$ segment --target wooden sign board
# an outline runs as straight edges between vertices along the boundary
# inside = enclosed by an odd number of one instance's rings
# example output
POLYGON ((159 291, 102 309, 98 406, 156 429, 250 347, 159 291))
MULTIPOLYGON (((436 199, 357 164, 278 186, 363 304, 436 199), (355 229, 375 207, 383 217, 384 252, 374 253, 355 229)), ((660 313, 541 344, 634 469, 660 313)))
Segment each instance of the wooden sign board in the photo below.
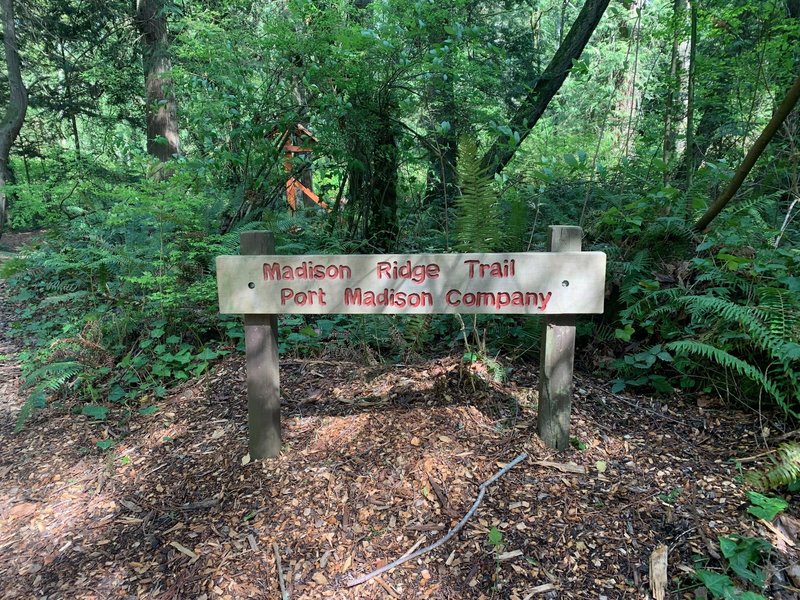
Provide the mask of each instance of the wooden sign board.
POLYGON ((566 252, 562 253, 364 255, 264 256, 221 256, 216 259, 220 312, 246 314, 423 314, 427 313, 498 314, 580 314, 603 313, 606 256, 599 252, 566 252))
POLYGON ((570 226, 550 226, 547 253, 276 256, 271 232, 253 231, 241 233, 241 256, 218 256, 217 275, 220 312, 244 314, 250 458, 276 457, 281 449, 280 396, 277 342, 277 314, 393 314, 462 313, 545 315, 541 357, 537 432, 547 445, 560 451, 568 446, 572 388, 576 314, 603 313, 606 256, 599 252, 581 252, 581 228, 570 226))

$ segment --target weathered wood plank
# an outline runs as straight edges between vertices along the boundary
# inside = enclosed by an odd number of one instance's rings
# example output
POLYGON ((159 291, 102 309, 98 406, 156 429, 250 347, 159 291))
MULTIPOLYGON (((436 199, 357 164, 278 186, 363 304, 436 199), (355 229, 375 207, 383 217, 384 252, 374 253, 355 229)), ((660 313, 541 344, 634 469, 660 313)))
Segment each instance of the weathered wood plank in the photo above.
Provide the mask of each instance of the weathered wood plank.
POLYGON ((606 256, 599 252, 563 252, 557 253, 358 255, 252 256, 221 256, 217 258, 218 289, 221 312, 245 314, 382 314, 393 313, 416 314, 444 313, 529 314, 587 314, 603 312, 605 266, 606 256))
MULTIPOLYGON (((569 443, 569 425, 573 384, 573 375, 575 340, 575 314, 547 316, 544 326, 540 360, 540 378, 537 429, 539 436, 547 446, 560 451, 565 449, 569 443)), ((581 251, 582 228, 573 226, 551 226, 547 250, 556 253, 581 251)))
MULTIPOLYGON (((249 450, 251 459, 274 457, 279 456, 281 445, 279 364, 277 344, 278 327, 276 314, 244 314, 248 408, 249 450)), ((274 250, 274 239, 271 232, 261 231, 251 231, 240 234, 241 255, 259 255, 272 254, 274 250)))

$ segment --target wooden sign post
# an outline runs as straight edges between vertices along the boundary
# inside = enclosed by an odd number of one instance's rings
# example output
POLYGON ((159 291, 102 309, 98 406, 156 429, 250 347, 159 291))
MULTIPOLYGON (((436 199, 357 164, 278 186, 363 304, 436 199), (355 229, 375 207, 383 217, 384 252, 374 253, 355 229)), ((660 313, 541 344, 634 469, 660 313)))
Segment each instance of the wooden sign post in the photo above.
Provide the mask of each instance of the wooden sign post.
MULTIPOLYGON (((276 314, 255 313, 244 315, 248 412, 249 452, 251 458, 276 457, 281 451, 279 363, 277 343, 278 329, 276 314)), ((268 255, 274 253, 274 238, 271 232, 261 231, 241 232, 240 245, 242 255, 268 255)))
POLYGON ((420 314, 443 313, 480 314, 541 314, 547 318, 543 338, 538 433, 550 447, 561 449, 567 446, 574 352, 575 314, 603 313, 606 254, 580 251, 581 230, 577 227, 551 226, 549 249, 547 253, 274 256, 272 236, 267 232, 245 232, 241 238, 242 256, 221 256, 216 259, 220 312, 244 314, 251 458, 275 457, 280 451, 279 382, 276 314, 420 314))
MULTIPOLYGON (((537 430, 540 437, 547 446, 560 451, 567 448, 569 441, 569 425, 573 384, 573 376, 575 341, 575 314, 553 315, 545 318, 540 355, 540 373, 537 430)), ((581 250, 582 231, 580 227, 570 226, 550 226, 547 248, 548 252, 568 252, 581 250)), ((565 280, 562 285, 570 286, 570 282, 565 280)))

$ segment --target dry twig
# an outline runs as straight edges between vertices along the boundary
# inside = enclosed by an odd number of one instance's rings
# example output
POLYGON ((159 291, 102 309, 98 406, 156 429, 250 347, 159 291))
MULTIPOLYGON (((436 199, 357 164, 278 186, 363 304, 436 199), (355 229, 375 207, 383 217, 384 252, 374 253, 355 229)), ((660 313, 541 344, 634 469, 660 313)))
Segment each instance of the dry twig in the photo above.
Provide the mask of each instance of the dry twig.
POLYGON ((289 600, 289 596, 287 592, 281 566, 280 552, 277 543, 273 542, 272 546, 275 556, 280 589, 281 591, 281 600, 289 600))
POLYGON ((430 545, 415 552, 409 553, 398 559, 372 572, 357 578, 352 578, 346 583, 347 587, 353 587, 361 584, 408 561, 437 548, 449 541, 454 535, 460 531, 475 512, 480 504, 485 494, 487 487, 493 483, 517 464, 527 458, 527 453, 522 453, 487 480, 479 486, 479 492, 476 500, 470 509, 457 525, 447 533, 444 537, 430 545))

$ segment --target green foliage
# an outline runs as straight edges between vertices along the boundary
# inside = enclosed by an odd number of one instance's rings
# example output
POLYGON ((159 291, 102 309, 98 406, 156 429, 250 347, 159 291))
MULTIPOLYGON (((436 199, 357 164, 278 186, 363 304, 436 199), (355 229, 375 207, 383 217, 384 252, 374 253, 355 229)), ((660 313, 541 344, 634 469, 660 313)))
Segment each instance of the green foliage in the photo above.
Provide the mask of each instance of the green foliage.
POLYGON ((763 470, 749 472, 746 477, 749 483, 762 491, 775 489, 792 484, 800 479, 800 443, 794 442, 787 442, 779 446, 774 454, 769 456, 769 465, 763 470))
POLYGON ((696 576, 701 583, 711 592, 713 598, 720 598, 726 600, 766 600, 764 596, 750 591, 743 591, 737 588, 728 575, 700 569, 696 571, 696 576))
POLYGON ((628 387, 649 386, 661 393, 669 393, 674 390, 666 378, 662 375, 650 372, 659 361, 666 363, 672 363, 672 355, 663 348, 660 343, 650 348, 631 354, 627 354, 622 358, 614 361, 613 366, 619 373, 624 373, 626 377, 618 377, 612 383, 612 392, 616 393, 628 387))
POLYGON ((503 544, 503 536, 502 531, 493 526, 489 531, 487 535, 487 539, 490 545, 496 548, 503 544))
POLYGON ((456 201, 456 216, 455 227, 458 250, 466 252, 490 252, 498 249, 501 244, 502 234, 500 230, 500 221, 497 198, 492 188, 491 181, 481 166, 476 145, 472 139, 464 137, 459 142, 458 175, 460 194, 456 201))
POLYGON ((786 397, 776 385, 771 381, 756 367, 744 360, 738 358, 723 350, 712 345, 692 340, 684 340, 670 343, 666 346, 677 354, 687 356, 694 356, 706 359, 724 368, 730 370, 759 384, 761 388, 776 400, 779 405, 792 414, 797 416, 794 410, 788 406, 786 397))
MULTIPOLYGON (((209 204, 199 193, 189 202, 177 182, 168 187, 154 182, 118 187, 116 199, 109 205, 104 197, 94 197, 95 209, 83 217, 52 228, 35 246, 27 250, 8 279, 13 301, 18 303, 16 334, 39 343, 38 349, 26 355, 26 380, 34 392, 20 414, 18 428, 43 399, 70 384, 70 392, 94 404, 101 395, 113 402, 124 402, 150 390, 157 395, 165 394, 164 381, 186 379, 204 372, 210 361, 229 351, 212 348, 238 335, 236 321, 216 315, 216 287, 213 275, 213 257, 236 248, 238 230, 222 236, 210 231, 209 204)), ((85 414, 101 419, 99 408, 90 403, 85 414)))
POLYGON ((614 389, 643 385, 668 394, 674 388, 715 391, 754 407, 768 400, 783 409, 787 415, 796 415, 800 409, 800 354, 797 342, 800 332, 796 316, 800 308, 793 271, 800 263, 797 250, 774 248, 774 232, 761 216, 763 201, 721 217, 718 228, 703 241, 694 242, 680 219, 658 216, 658 203, 646 202, 639 205, 629 204, 626 212, 609 209, 601 219, 597 233, 618 241, 610 254, 611 282, 617 292, 611 303, 620 315, 615 332, 624 356, 610 362, 617 374, 614 389), (653 223, 638 233, 633 228, 621 227, 616 217, 624 215, 624 223, 653 223), (745 238, 743 228, 755 234, 745 238), (694 252, 686 250, 690 241, 694 252), (757 247, 746 245, 758 241, 757 247))
POLYGON ((766 540, 759 538, 749 538, 736 535, 731 536, 720 536, 719 541, 721 552, 728 561, 730 567, 741 579, 762 588, 764 584, 764 572, 757 567, 762 561, 762 555, 768 554, 772 547, 766 540))
MULTIPOLYGON (((721 394, 755 407, 771 401, 790 416, 799 414, 800 258, 793 196, 798 162, 790 129, 776 137, 736 200, 701 238, 690 225, 729 178, 750 142, 772 113, 777 93, 795 71, 800 20, 788 17, 783 2, 720 2, 699 12, 700 61, 694 96, 694 153, 665 152, 664 141, 683 135, 682 111, 664 101, 680 95, 682 79, 671 74, 667 47, 687 41, 686 15, 675 14, 672 2, 650 2, 633 11, 627 2, 614 2, 564 85, 529 136, 508 126, 578 13, 580 3, 367 3, 323 7, 313 2, 257 3, 243 1, 167 4, 172 88, 179 104, 182 150, 165 182, 149 181, 153 165, 144 152, 140 61, 131 59, 132 22, 127 4, 30 1, 18 26, 25 73, 33 101, 12 158, 10 225, 48 230, 40 242, 0 267, 14 294, 19 320, 14 330, 32 348, 24 365, 33 390, 23 416, 50 397, 69 392, 92 407, 165 394, 170 384, 204 373, 212 361, 242 346, 241 322, 216 313, 213 256, 236 253, 240 230, 267 227, 276 232, 279 253, 359 253, 389 246, 408 252, 523 250, 541 248, 548 223, 585 225, 590 245, 609 254, 607 312, 601 317, 579 319, 580 342, 611 372, 615 390, 634 387, 668 394, 677 389, 721 394), (310 127, 318 139, 311 164, 297 156, 288 167, 300 171, 313 165, 315 190, 329 203, 329 214, 314 207, 288 215, 283 196, 286 179, 281 137, 299 122, 310 127), (499 141, 517 154, 494 180, 482 171, 480 151, 499 141), (456 169, 460 195, 445 206, 438 190, 448 170, 456 169)), ((498 372, 485 357, 536 357, 540 339, 540 319, 486 315, 462 324, 450 316, 281 318, 280 352, 322 356, 352 347, 388 361, 454 348, 459 338, 470 339, 489 371, 498 372)))
POLYGON ((45 364, 32 370, 25 378, 22 389, 33 388, 18 414, 16 425, 16 431, 20 430, 35 408, 42 408, 48 394, 56 391, 63 387, 75 376, 83 371, 83 365, 76 361, 64 361, 45 364))
POLYGON ((781 498, 768 497, 753 491, 748 491, 746 494, 751 504, 748 508, 747 512, 757 517, 771 522, 777 515, 788 507, 788 503, 781 498))
MULTIPOLYGON (((760 588, 764 587, 764 573, 761 566, 771 550, 771 546, 766 540, 759 538, 750 538, 737 535, 719 537, 720 550, 727 561, 728 567, 743 581, 760 588)), ((765 600, 763 596, 753 592, 740 590, 734 583, 730 576, 724 573, 718 573, 702 569, 696 569, 696 578, 709 590, 714 598, 721 598, 725 600, 765 600)))

